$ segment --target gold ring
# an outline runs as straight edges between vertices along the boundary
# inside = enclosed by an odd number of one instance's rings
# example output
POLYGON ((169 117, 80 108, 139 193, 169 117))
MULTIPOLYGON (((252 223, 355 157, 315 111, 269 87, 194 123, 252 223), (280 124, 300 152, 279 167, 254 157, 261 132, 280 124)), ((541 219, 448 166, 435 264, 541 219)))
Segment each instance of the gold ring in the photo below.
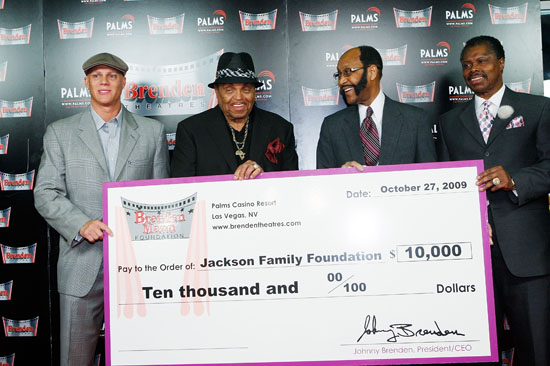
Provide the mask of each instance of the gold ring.
POLYGON ((501 183, 500 179, 497 177, 492 180, 493 185, 497 186, 498 185, 501 183))

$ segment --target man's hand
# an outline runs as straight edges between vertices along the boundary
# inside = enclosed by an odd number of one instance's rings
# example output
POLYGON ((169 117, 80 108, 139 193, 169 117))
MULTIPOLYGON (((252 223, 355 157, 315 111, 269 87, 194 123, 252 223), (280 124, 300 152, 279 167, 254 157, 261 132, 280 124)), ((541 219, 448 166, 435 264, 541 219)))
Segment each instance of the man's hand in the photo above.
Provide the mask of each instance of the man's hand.
POLYGON ((501 166, 496 166, 486 170, 479 175, 477 177, 476 185, 480 186, 479 187, 479 191, 485 191, 489 189, 492 192, 502 189, 506 191, 510 191, 515 189, 515 187, 511 177, 505 169, 501 166))
POLYGON ((264 170, 257 163, 251 160, 249 160, 237 167, 236 171, 234 173, 234 180, 244 180, 257 178, 256 177, 260 174, 264 172, 264 170))
POLYGON ((355 161, 350 161, 345 163, 340 167, 343 168, 348 168, 352 167, 358 170, 359 171, 364 171, 364 166, 355 161))
POLYGON ((80 230, 79 234, 89 242, 92 243, 103 239, 103 232, 105 231, 109 236, 113 236, 112 230, 106 225, 102 222, 98 220, 91 220, 86 222, 80 230))

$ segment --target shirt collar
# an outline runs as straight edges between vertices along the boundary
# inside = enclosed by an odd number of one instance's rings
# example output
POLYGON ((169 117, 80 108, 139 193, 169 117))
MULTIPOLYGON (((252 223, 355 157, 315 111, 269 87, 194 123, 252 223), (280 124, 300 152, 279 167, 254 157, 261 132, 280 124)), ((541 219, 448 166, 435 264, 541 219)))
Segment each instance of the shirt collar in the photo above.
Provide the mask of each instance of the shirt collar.
MULTIPOLYGON (((370 106, 372 108, 373 112, 372 118, 377 122, 382 122, 384 105, 385 101, 385 96, 381 90, 373 101, 370 106)), ((360 124, 366 116, 367 112, 368 106, 359 103, 358 108, 359 108, 360 124)))
MULTIPOLYGON (((497 110, 500 106, 505 90, 505 85, 503 84, 501 88, 492 96, 488 99, 497 110)), ((485 99, 482 98, 476 95, 475 98, 475 105, 476 111, 479 111, 485 99)))
POLYGON ((97 130, 101 129, 105 123, 109 122, 110 123, 119 124, 120 122, 120 126, 122 124, 123 116, 123 110, 122 106, 116 117, 114 118, 110 121, 104 121, 90 105, 90 109, 92 116, 94 124, 97 130))

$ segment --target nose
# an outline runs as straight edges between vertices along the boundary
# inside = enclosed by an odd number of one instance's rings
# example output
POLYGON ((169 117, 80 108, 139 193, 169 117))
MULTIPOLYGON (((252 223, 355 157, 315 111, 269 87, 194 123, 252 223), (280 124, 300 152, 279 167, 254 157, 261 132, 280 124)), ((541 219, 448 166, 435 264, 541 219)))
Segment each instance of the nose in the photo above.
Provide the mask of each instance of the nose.
POLYGON ((345 76, 341 74, 340 73, 338 80, 338 86, 341 87, 346 84, 347 80, 348 81, 346 76, 345 76))

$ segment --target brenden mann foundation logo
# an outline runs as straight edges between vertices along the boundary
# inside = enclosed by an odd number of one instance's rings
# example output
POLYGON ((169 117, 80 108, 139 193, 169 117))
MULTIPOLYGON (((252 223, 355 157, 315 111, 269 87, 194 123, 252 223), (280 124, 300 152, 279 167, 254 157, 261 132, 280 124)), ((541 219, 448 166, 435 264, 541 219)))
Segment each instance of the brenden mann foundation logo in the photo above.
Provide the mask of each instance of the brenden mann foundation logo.
POLYGON ((4 155, 8 153, 9 134, 5 135, 0 137, 0 155, 4 155))
POLYGON ((127 82, 122 96, 124 105, 131 111, 144 116, 155 115, 185 115, 196 114, 215 106, 214 91, 205 87, 211 80, 216 71, 217 60, 223 52, 223 49, 213 54, 197 60, 181 64, 167 65, 141 65, 128 62, 129 69, 126 75, 127 82))
POLYGON ((339 87, 337 86, 331 88, 319 89, 315 89, 309 88, 302 86, 302 91, 304 100, 304 104, 306 107, 315 106, 329 106, 338 105, 339 99, 339 87))
POLYGON ((263 82, 263 85, 257 88, 256 89, 256 101, 264 101, 268 100, 272 98, 272 90, 275 84, 275 76, 272 71, 266 70, 262 70, 257 74, 258 79, 263 82))
POLYGON ((381 56, 383 61, 383 66, 401 66, 406 65, 407 49, 408 45, 406 44, 398 48, 388 49, 377 49, 381 56))
MULTIPOLYGON (((0 301, 10 301, 11 299, 13 283, 13 280, 4 283, 0 283, 0 301)), ((2 365, 1 362, 0 365, 2 365)))
POLYGON ((174 150, 176 141, 176 133, 167 133, 166 135, 168 147, 169 150, 174 150))
POLYGON ((0 28, 0 45, 14 45, 29 44, 30 40, 32 24, 26 26, 21 28, 10 29, 4 28, 0 28))
POLYGON ((334 10, 333 12, 324 14, 317 15, 309 14, 299 11, 301 26, 303 32, 312 31, 332 31, 336 29, 337 20, 338 14, 338 10, 334 10))
POLYGON ((28 172, 19 174, 12 174, 8 173, 0 172, 1 179, 0 183, 0 187, 2 191, 11 191, 32 190, 34 185, 35 170, 33 170, 28 172))
POLYGON ((33 97, 20 101, 10 101, 0 100, 0 118, 6 118, 29 117, 32 115, 32 107, 33 97))
POLYGON ((197 17, 197 26, 198 32, 205 33, 220 33, 224 31, 225 21, 226 23, 227 17, 225 11, 221 10, 215 10, 211 16, 205 17, 197 17))
POLYGON ((11 211, 11 207, 5 209, 0 211, 0 228, 7 227, 9 227, 10 217, 11 211))
POLYGON ((433 66, 436 65, 447 65, 450 51, 450 45, 446 42, 442 41, 437 43, 436 48, 420 49, 420 56, 421 64, 433 66))
POLYGON ((433 7, 431 6, 428 8, 420 10, 416 10, 410 11, 393 8, 397 28, 426 27, 430 27, 431 23, 432 11, 433 7))
POLYGON ((474 94, 472 90, 467 86, 459 85, 451 85, 448 87, 449 97, 449 101, 450 101, 454 103, 461 103, 470 101, 473 98, 474 94))
POLYGON ((140 203, 121 198, 122 204, 125 211, 130 231, 132 241, 159 240, 185 238, 189 238, 191 226, 197 194, 196 193, 188 197, 175 202, 162 204, 150 203, 140 203))
POLYGON ((274 30, 276 26, 277 12, 277 8, 271 11, 266 13, 253 14, 245 12, 239 10, 239 14, 241 25, 242 32, 243 31, 272 30, 274 30))
POLYGON ((110 37, 127 37, 133 35, 133 28, 135 21, 134 15, 128 14, 124 14, 119 20, 107 21, 106 24, 106 35, 110 37))
POLYGON ((506 86, 511 89, 517 92, 525 93, 529 94, 530 92, 532 79, 530 78, 525 80, 517 82, 506 83, 506 86))
POLYGON ((60 39, 64 40, 67 39, 79 39, 92 38, 94 22, 94 18, 84 21, 72 23, 63 21, 58 19, 58 27, 60 39))
POLYGON ((24 264, 34 263, 35 261, 37 244, 35 243, 25 247, 11 247, 0 243, 0 250, 2 255, 2 259, 4 264, 19 264, 26 263, 24 264))
POLYGON ((149 30, 149 34, 154 35, 180 34, 183 32, 185 12, 181 14, 173 17, 161 18, 147 15, 149 30))
POLYGON ((3 61, 5 62, 0 63, 0 82, 5 82, 6 78, 8 62, 7 61, 3 61))
POLYGON ((3 366, 14 366, 15 354, 14 352, 13 354, 6 356, 0 357, 0 365, 3 366))
POLYGON ((473 21, 476 11, 475 6, 471 3, 464 3, 459 10, 445 10, 445 17, 446 25, 450 27, 468 27, 473 25, 473 21))
POLYGON ((37 330, 39 317, 27 320, 14 320, 2 317, 4 327, 5 337, 35 337, 37 334, 37 330))
POLYGON ((351 14, 351 28, 354 30, 371 30, 378 29, 381 15, 380 9, 377 7, 369 7, 365 13, 351 14))
POLYGON ((517 24, 526 23, 527 14, 528 6, 528 2, 518 6, 512 7, 498 7, 488 3, 490 14, 492 24, 517 24))
POLYGON ((434 101, 435 89, 436 81, 425 85, 417 86, 410 86, 398 83, 396 83, 397 89, 398 91, 399 101, 403 103, 421 103, 432 102, 434 101))

